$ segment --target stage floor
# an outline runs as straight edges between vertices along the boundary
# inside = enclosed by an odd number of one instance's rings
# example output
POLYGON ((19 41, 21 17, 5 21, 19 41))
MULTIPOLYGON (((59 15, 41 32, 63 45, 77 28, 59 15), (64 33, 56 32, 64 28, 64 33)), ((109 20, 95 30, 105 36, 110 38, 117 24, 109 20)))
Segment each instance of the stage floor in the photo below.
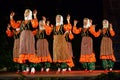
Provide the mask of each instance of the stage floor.
MULTIPOLYGON (((75 80, 71 78, 75 78, 78 80, 82 80, 79 78, 88 77, 94 77, 99 75, 103 73, 107 74, 108 72, 103 71, 105 70, 94 70, 93 72, 89 72, 88 70, 88 72, 82 71, 73 71, 59 72, 59 73, 55 71, 43 72, 45 71, 41 72, 37 72, 34 74, 29 74, 31 73, 26 74, 13 72, 0 72, 0 80, 21 80, 18 78, 23 78, 23 77, 28 79, 25 80, 37 80, 34 78, 39 78, 44 77, 42 78, 53 77, 65 78, 69 78, 71 79, 64 79, 67 80, 75 80)), ((120 70, 114 70, 111 72, 120 72, 120 70)))

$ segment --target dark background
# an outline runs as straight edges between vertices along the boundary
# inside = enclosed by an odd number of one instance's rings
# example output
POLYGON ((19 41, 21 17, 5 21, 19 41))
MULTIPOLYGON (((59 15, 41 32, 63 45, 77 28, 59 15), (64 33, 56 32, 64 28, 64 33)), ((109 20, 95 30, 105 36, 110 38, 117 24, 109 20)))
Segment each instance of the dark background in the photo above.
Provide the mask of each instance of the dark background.
MULTIPOLYGON (((37 9, 38 13, 37 16, 39 20, 40 20, 42 16, 46 16, 51 22, 53 25, 55 22, 55 18, 56 14, 60 14, 63 15, 64 19, 64 23, 66 23, 66 18, 67 14, 70 14, 71 16, 71 22, 73 25, 73 20, 76 19, 79 21, 78 25, 76 26, 81 27, 83 26, 82 21, 84 17, 87 17, 93 20, 93 23, 97 25, 96 27, 96 31, 101 28, 102 28, 102 20, 104 19, 108 19, 113 25, 113 27, 116 33, 116 36, 112 38, 113 42, 113 46, 116 59, 117 59, 117 64, 115 65, 118 65, 120 60, 120 33, 119 28, 120 28, 119 24, 120 18, 120 0, 1 0, 0 3, 0 65, 1 65, 0 67, 11 65, 12 59, 12 51, 14 39, 12 38, 8 38, 5 33, 7 25, 9 22, 9 16, 12 11, 13 11, 16 13, 14 19, 17 20, 23 20, 24 18, 23 13, 24 15, 24 10, 28 8, 32 10, 37 9)), ((75 35, 75 38, 71 41, 73 46, 73 52, 74 56, 73 60, 75 64, 75 67, 78 68, 80 67, 79 58, 80 54, 80 50, 81 36, 79 35, 75 35)), ((99 59, 99 52, 101 37, 95 38, 93 36, 94 46, 94 51, 96 55, 97 63, 96 61, 96 66, 101 66, 101 62, 99 59)), ((50 44, 50 50, 52 56, 52 38, 49 37, 48 40, 50 44)), ((117 66, 116 68, 119 68, 120 66, 119 67, 117 66)))

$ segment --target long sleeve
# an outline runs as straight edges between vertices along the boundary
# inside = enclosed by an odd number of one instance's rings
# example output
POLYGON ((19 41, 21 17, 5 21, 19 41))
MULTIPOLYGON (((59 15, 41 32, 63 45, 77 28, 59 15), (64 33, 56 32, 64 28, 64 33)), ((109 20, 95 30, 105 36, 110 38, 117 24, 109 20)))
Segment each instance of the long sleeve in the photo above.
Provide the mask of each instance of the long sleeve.
POLYGON ((78 28, 78 30, 76 26, 73 26, 73 33, 75 34, 79 34, 81 32, 82 28, 78 28))
POLYGON ((45 28, 46 34, 49 35, 51 34, 52 30, 53 30, 51 26, 47 26, 46 24, 45 28))
POLYGON ((16 23, 16 21, 12 19, 11 21, 10 19, 10 25, 13 26, 11 27, 15 29, 20 27, 21 21, 17 21, 16 23))
POLYGON ((68 31, 69 35, 69 39, 71 39, 71 41, 74 37, 74 36, 71 31, 72 29, 72 25, 69 23, 64 25, 64 30, 67 31, 68 31))
POLYGON ((75 36, 71 33, 69 33, 69 38, 71 41, 74 37, 75 36))
POLYGON ((113 29, 111 30, 110 31, 111 36, 115 36, 115 32, 113 29))
POLYGON ((69 22, 68 24, 64 25, 64 30, 67 31, 71 31, 72 30, 72 26, 69 22))
POLYGON ((13 32, 10 30, 6 30, 6 33, 8 37, 12 37, 13 36, 13 32))
POLYGON ((38 19, 36 18, 34 19, 32 19, 31 22, 33 28, 37 28, 38 26, 38 19))
POLYGON ((100 35, 100 30, 96 32, 94 26, 92 25, 89 30, 91 34, 93 34, 94 37, 99 37, 100 35))
POLYGON ((36 35, 38 30, 37 29, 32 31, 33 35, 36 35))

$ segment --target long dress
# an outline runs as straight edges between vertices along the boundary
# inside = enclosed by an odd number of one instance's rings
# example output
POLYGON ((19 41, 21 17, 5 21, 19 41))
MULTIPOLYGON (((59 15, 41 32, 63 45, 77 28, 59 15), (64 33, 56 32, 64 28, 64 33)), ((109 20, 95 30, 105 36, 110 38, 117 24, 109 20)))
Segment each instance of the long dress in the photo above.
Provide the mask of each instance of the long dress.
POLYGON ((36 51, 38 59, 38 62, 52 62, 52 60, 49 50, 49 46, 48 42, 46 38, 46 34, 45 30, 40 31, 42 32, 38 31, 36 35, 37 39, 36 47, 37 51, 36 51))
POLYGON ((96 60, 94 51, 93 50, 93 41, 90 35, 91 34, 96 37, 98 37, 100 35, 100 31, 96 32, 94 27, 91 25, 90 28, 85 28, 81 29, 80 27, 78 30, 76 26, 73 27, 73 31, 76 35, 77 34, 81 33, 82 38, 81 45, 81 49, 79 62, 81 62, 83 67, 85 70, 89 69, 90 70, 94 70, 95 68, 95 64, 96 60))
POLYGON ((6 30, 6 33, 8 37, 14 37, 14 41, 13 52, 13 60, 14 62, 18 62, 19 54, 20 41, 19 36, 20 34, 19 33, 17 34, 15 33, 18 33, 12 30, 6 30))
MULTIPOLYGON (((96 62, 95 55, 93 52, 93 41, 91 37, 88 35, 90 34, 87 28, 86 32, 81 31, 83 32, 81 32, 82 36, 81 46, 81 50, 80 54, 81 52, 80 57, 80 61, 81 63, 86 62, 96 62)), ((84 30, 84 29, 83 28, 83 30, 84 30)))
POLYGON ((65 38, 67 42, 68 48, 68 52, 71 57, 73 57, 73 53, 71 41, 74 37, 73 33, 72 32, 72 25, 69 23, 64 25, 64 30, 68 32, 65 37, 65 38))
POLYGON ((16 28, 19 27, 20 27, 20 32, 21 30, 20 35, 20 44, 19 53, 19 57, 18 62, 21 63, 26 63, 26 60, 30 61, 28 62, 36 63, 37 59, 35 52, 35 40, 34 36, 32 32, 32 29, 37 27, 38 26, 38 22, 37 19, 32 19, 34 20, 31 20, 26 23, 26 21, 22 21, 21 23, 19 22, 20 23, 13 21, 15 20, 11 20, 10 22, 12 26, 16 28))
POLYGON ((100 54, 100 59, 101 59, 105 60, 103 59, 111 60, 115 62, 116 60, 114 54, 112 41, 110 37, 110 36, 114 36, 115 33, 112 29, 109 33, 108 29, 105 34, 104 33, 103 37, 101 41, 100 54))
POLYGON ((67 65, 71 67, 74 66, 71 56, 69 54, 68 47, 64 34, 63 25, 59 26, 55 26, 53 28, 54 39, 53 44, 53 62, 63 62, 67 63, 67 65), (59 27, 59 30, 58 28, 59 27))

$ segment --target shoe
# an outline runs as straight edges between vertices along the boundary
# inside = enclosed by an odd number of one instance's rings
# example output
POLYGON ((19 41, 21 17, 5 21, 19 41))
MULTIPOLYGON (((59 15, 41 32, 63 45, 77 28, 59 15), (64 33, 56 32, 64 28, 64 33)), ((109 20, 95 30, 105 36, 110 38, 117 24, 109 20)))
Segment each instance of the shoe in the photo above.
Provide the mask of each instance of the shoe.
POLYGON ((61 68, 58 68, 57 72, 60 72, 61 70, 61 68))
POLYGON ((44 68, 41 68, 41 72, 45 71, 44 70, 44 68))
POLYGON ((108 69, 111 71, 112 71, 112 68, 108 69))
POLYGON ((93 72, 93 70, 89 70, 89 72, 93 72))
POLYGON ((62 69, 62 72, 66 72, 67 69, 65 68, 66 69, 62 69))
POLYGON ((50 68, 46 68, 46 72, 49 72, 50 70, 50 68))
POLYGON ((68 71, 71 71, 71 68, 68 68, 68 71))
POLYGON ((26 72, 29 72, 30 70, 28 66, 26 69, 26 72))
POLYGON ((33 66, 31 69, 31 74, 35 74, 35 68, 33 66))
POLYGON ((28 74, 29 72, 25 70, 23 70, 22 73, 24 74, 28 74))

